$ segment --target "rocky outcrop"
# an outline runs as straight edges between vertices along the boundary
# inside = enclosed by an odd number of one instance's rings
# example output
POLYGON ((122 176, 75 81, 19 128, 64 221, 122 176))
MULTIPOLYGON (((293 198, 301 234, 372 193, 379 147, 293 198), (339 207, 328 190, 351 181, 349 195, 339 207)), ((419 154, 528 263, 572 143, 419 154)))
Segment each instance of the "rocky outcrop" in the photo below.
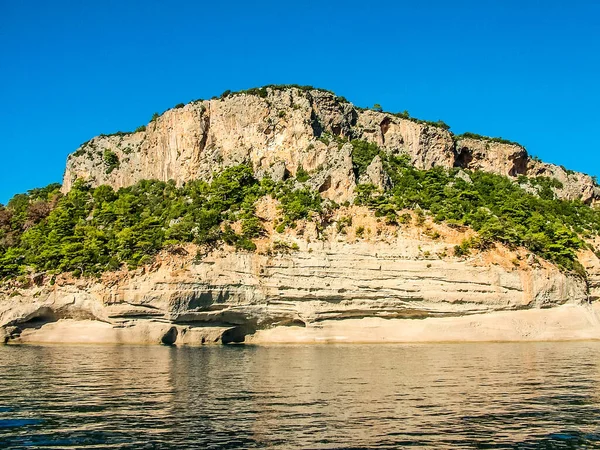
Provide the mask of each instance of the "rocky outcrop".
POLYGON ((482 170, 509 176, 547 176, 559 179, 564 188, 554 190, 560 198, 579 198, 589 203, 600 197, 600 191, 591 177, 532 160, 522 146, 492 140, 456 137, 444 128, 387 113, 360 109, 329 92, 313 90, 266 88, 264 96, 246 93, 231 94, 225 98, 194 102, 167 111, 147 125, 144 131, 96 137, 84 144, 69 157, 62 187, 67 192, 77 178, 86 179, 94 185, 107 184, 117 188, 130 185, 144 179, 174 180, 178 185, 198 178, 209 179, 212 172, 234 164, 246 163, 251 165, 259 177, 268 175, 278 180, 295 174, 298 167, 302 167, 318 180, 317 187, 325 197, 338 201, 351 200, 357 180, 353 172, 348 140, 360 139, 376 143, 389 154, 407 154, 416 167, 427 169, 436 166, 482 170), (107 150, 118 157, 118 165, 107 163, 107 150))
POLYGON ((384 241, 356 242, 350 237, 341 241, 337 238, 326 241, 295 240, 300 250, 288 254, 242 253, 224 249, 215 251, 199 261, 178 257, 153 269, 103 280, 59 280, 56 284, 31 288, 0 300, 0 329, 4 329, 4 339, 9 342, 60 341, 74 342, 78 332, 84 342, 159 343, 167 344, 198 345, 205 343, 243 341, 258 331, 281 327, 318 328, 342 319, 378 318, 383 319, 438 319, 505 311, 537 310, 568 304, 585 306, 588 302, 587 285, 582 279, 566 275, 549 265, 530 267, 496 263, 483 254, 468 259, 445 256, 450 243, 408 236, 384 241), (81 322, 89 325, 88 332, 81 322))
POLYGON ((390 188, 392 184, 389 176, 385 170, 383 164, 381 157, 377 154, 367 168, 365 173, 359 178, 358 183, 368 183, 372 184, 381 190, 385 190, 390 188))
POLYGON ((600 308, 598 304, 588 305, 578 305, 568 304, 553 308, 510 311, 497 311, 485 314, 436 318, 426 318, 421 320, 401 319, 384 319, 372 317, 339 321, 327 321, 311 327, 278 327, 259 331, 247 337, 247 341, 254 344, 293 343, 297 344, 314 343, 339 343, 458 342, 480 342, 549 341, 600 340, 600 308))
POLYGON ((389 154, 406 154, 410 156, 412 162, 416 167, 426 169, 436 166, 449 167, 454 167, 454 143, 451 134, 446 130, 433 126, 394 116, 388 113, 367 110, 360 112, 356 126, 357 132, 356 137, 377 144, 389 154))
MULTIPOLYGON (((39 273, 29 286, 4 286, 0 296, 0 338, 6 342, 95 342, 194 345, 240 342, 330 342, 346 335, 346 341, 492 340, 600 338, 600 315, 591 301, 600 298, 600 259, 591 250, 582 250, 579 259, 588 273, 588 279, 565 273, 521 249, 508 249, 499 245, 466 257, 452 257, 454 246, 473 235, 472 231, 447 227, 405 211, 403 226, 392 225, 363 208, 342 206, 320 223, 299 221, 283 235, 273 230, 278 207, 263 198, 256 206, 256 216, 265 222, 266 236, 255 239, 259 250, 251 254, 226 247, 198 254, 196 247, 164 250, 151 265, 132 271, 107 273, 100 279, 72 279, 65 273, 51 280, 39 273)), ((210 178, 213 172, 242 162, 253 167, 256 176, 283 180, 296 175, 300 167, 311 174, 305 185, 340 203, 353 199, 356 183, 370 183, 384 190, 393 186, 384 166, 385 155, 379 151, 358 179, 352 162, 353 138, 375 143, 388 155, 407 155, 416 167, 427 169, 434 167, 459 168, 457 177, 471 184, 470 170, 480 170, 516 178, 520 176, 557 178, 553 188, 557 197, 593 203, 600 197, 600 191, 591 177, 531 159, 522 146, 491 139, 453 136, 446 128, 383 112, 360 109, 331 93, 317 90, 267 88, 259 92, 231 94, 220 99, 198 101, 166 111, 138 132, 95 137, 69 156, 62 189, 69 191, 78 178, 119 188, 146 179, 172 180, 179 185, 191 180, 210 178)), ((534 193, 536 185, 525 183, 534 193)))
POLYGON ((267 98, 251 95, 235 95, 222 100, 199 101, 166 112, 146 126, 146 130, 130 134, 97 137, 82 146, 68 159, 63 188, 67 192, 76 178, 88 179, 94 185, 107 184, 117 188, 133 184, 142 179, 174 180, 178 185, 190 180, 209 179, 213 171, 229 166, 244 163, 252 165, 259 176, 269 175, 276 179, 281 179, 295 173, 299 166, 310 172, 322 172, 323 185, 319 187, 324 196, 343 201, 351 197, 355 184, 349 150, 340 148, 335 140, 317 139, 326 132, 349 138, 356 113, 350 103, 339 103, 332 95, 317 91, 307 92, 291 89, 286 91, 271 91, 267 98), (105 164, 104 157, 106 150, 116 154, 120 165, 112 170, 105 164))
POLYGON ((586 203, 596 203, 600 198, 600 188, 590 176, 582 173, 568 170, 563 167, 531 159, 529 159, 526 174, 532 177, 546 177, 553 178, 559 181, 562 187, 557 187, 553 189, 558 198, 573 200, 579 199, 586 203))
POLYGON ((461 138, 456 141, 454 166, 474 170, 479 170, 517 178, 518 175, 527 175, 528 156, 526 150, 521 146, 514 144, 508 144, 470 138, 461 138))

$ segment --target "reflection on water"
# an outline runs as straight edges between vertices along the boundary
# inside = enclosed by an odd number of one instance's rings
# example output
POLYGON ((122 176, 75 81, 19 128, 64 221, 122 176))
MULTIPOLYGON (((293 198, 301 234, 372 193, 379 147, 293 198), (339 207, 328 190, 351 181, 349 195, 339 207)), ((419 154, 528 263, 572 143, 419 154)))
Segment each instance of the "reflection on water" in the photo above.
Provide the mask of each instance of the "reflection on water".
POLYGON ((112 448, 396 448, 405 446, 447 448, 600 448, 600 343, 531 343, 523 344, 498 344, 303 346, 256 347, 246 346, 187 348, 107 346, 0 346, 0 448, 36 447, 49 448, 81 447, 112 448))

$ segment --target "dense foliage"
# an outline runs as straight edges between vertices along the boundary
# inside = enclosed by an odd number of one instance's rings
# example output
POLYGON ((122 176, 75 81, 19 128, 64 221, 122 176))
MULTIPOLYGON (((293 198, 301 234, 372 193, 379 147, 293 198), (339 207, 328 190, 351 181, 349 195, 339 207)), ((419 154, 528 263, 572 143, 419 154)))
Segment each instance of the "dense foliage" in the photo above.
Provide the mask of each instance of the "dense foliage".
MULTIPOLYGON (((452 225, 471 227, 478 232, 478 237, 455 249, 457 253, 465 253, 472 247, 487 248, 494 242, 501 242, 509 246, 522 246, 563 268, 583 275, 585 272, 576 259, 576 251, 586 246, 582 238, 600 234, 600 211, 577 201, 567 201, 555 199, 552 187, 562 187, 557 180, 544 177, 528 179, 522 176, 517 183, 506 177, 480 171, 473 172, 456 169, 448 170, 438 167, 428 170, 419 170, 409 164, 406 157, 389 156, 379 151, 394 187, 385 193, 379 192, 373 185, 358 185, 357 190, 357 203, 376 208, 378 215, 386 216, 393 223, 397 210, 406 208, 430 211, 435 221, 444 221, 452 225), (529 194, 519 183, 538 190, 539 195, 529 194)), ((353 143, 355 165, 360 169, 375 152, 373 144, 358 145, 353 143)))
POLYGON ((62 272, 67 271, 88 275, 119 268, 123 264, 134 267, 151 261, 153 255, 166 246, 187 242, 210 246, 223 242, 233 245, 240 249, 252 250, 256 248, 251 239, 260 236, 264 231, 261 222, 255 216, 255 203, 260 197, 270 194, 280 200, 284 226, 320 210, 320 196, 305 189, 293 189, 293 181, 276 183, 267 178, 259 182, 254 178, 251 168, 242 165, 228 168, 214 177, 213 182, 196 181, 179 188, 172 182, 144 181, 116 192, 110 186, 100 186, 94 189, 78 180, 70 192, 63 196, 57 184, 15 196, 6 207, 0 208, 0 278, 17 276, 30 267, 38 271, 62 272), (241 233, 234 233, 231 224, 236 221, 241 222, 241 233))
MULTIPOLYGON (((212 182, 195 181, 178 188, 173 182, 146 181, 115 191, 109 186, 90 187, 78 180, 69 193, 62 195, 58 184, 16 195, 5 207, 0 204, 0 279, 17 276, 30 270, 54 273, 70 271, 77 275, 90 275, 124 266, 134 267, 150 262, 157 252, 172 245, 193 242, 203 247, 212 247, 224 242, 242 250, 254 251, 256 247, 252 240, 264 234, 263 225, 255 214, 256 202, 267 195, 279 200, 281 214, 275 225, 278 233, 295 226, 298 220, 310 219, 323 213, 323 200, 317 191, 306 188, 311 175, 299 165, 295 177, 284 182, 275 182, 267 177, 258 182, 249 166, 242 165, 228 168, 213 176, 212 182)), ((355 175, 362 175, 375 156, 379 155, 394 187, 383 193, 371 184, 358 184, 356 203, 370 207, 389 224, 405 224, 411 217, 398 212, 404 209, 414 209, 422 221, 425 210, 436 220, 454 226, 468 226, 479 233, 455 248, 455 255, 467 254, 472 248, 486 249, 497 241, 512 247, 521 246, 565 269, 586 276, 577 260, 576 252, 587 245, 583 240, 600 234, 600 211, 577 201, 556 200, 553 189, 562 187, 559 181, 547 177, 511 179, 488 173, 439 168, 420 170, 412 166, 407 155, 388 155, 372 143, 355 140, 351 143, 355 175)), ((113 152, 106 150, 103 157, 107 172, 117 167, 119 162, 113 152)))

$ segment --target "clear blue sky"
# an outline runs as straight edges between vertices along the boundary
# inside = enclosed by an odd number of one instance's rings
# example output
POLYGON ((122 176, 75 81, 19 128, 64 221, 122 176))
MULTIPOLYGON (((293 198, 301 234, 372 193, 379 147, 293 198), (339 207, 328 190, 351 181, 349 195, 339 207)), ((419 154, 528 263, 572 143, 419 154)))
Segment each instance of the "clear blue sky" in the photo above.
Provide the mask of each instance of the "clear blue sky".
POLYGON ((418 118, 446 121, 456 133, 468 131, 519 141, 541 159, 600 176, 598 125, 600 121, 600 1, 447 1, 443 0, 382 2, 351 1, 204 1, 112 0, 68 1, 0 0, 0 202, 5 203, 13 194, 61 180, 67 155, 94 135, 132 129, 147 122, 151 116, 181 102, 217 95, 227 89, 236 90, 268 84, 298 83, 327 88, 363 107, 380 103, 387 111, 407 111, 418 118))

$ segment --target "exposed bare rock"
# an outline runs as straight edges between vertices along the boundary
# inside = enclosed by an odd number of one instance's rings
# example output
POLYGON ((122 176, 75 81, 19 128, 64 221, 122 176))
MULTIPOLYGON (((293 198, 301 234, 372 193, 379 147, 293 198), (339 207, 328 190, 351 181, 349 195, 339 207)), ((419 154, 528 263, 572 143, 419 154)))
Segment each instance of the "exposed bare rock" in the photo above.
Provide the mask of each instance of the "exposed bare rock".
POLYGON ((447 131, 430 125, 420 123, 407 119, 395 117, 391 114, 367 110, 360 112, 357 125, 357 137, 377 144, 391 154, 408 154, 413 164, 418 168, 427 169, 435 166, 452 167, 454 163, 453 142, 451 134, 447 131))
POLYGON ((508 311, 497 311, 486 314, 436 318, 426 318, 421 320, 405 319, 386 319, 371 317, 322 322, 309 327, 278 327, 259 331, 248 337, 248 341, 254 344, 269 343, 357 343, 438 342, 541 341, 600 340, 600 308, 598 304, 590 305, 577 305, 567 304, 555 308, 508 311))
POLYGON ((495 173, 502 175, 513 177, 526 174, 527 170, 528 155, 525 149, 519 145, 502 143, 485 140, 479 140, 471 138, 464 138, 457 140, 455 149, 456 155, 455 166, 473 170, 480 170, 495 173))
MULTIPOLYGON (((214 250, 198 262, 186 251, 147 269, 98 280, 72 280, 62 277, 51 287, 41 275, 27 287, 0 294, 0 340, 11 342, 106 342, 190 345, 239 342, 253 335, 258 343, 267 335, 280 339, 284 330, 302 330, 309 340, 327 339, 327 333, 338 333, 341 321, 350 324, 378 323, 379 331, 386 333, 392 325, 420 333, 415 340, 425 340, 428 335, 442 341, 444 330, 453 339, 462 326, 481 327, 479 336, 497 340, 508 327, 515 332, 509 336, 526 339, 600 338, 600 317, 588 301, 600 298, 600 261, 592 251, 582 251, 579 258, 589 274, 588 280, 561 272, 555 267, 526 253, 506 249, 493 254, 489 249, 466 259, 451 256, 453 247, 470 233, 453 229, 441 234, 432 228, 387 229, 388 224, 354 207, 343 212, 346 225, 327 237, 315 224, 299 224, 295 235, 276 236, 297 245, 300 250, 283 254, 274 250, 274 235, 262 238, 258 253, 241 253, 229 248, 214 250), (528 327, 533 319, 551 324, 534 332, 528 327), (584 326, 584 332, 562 332, 584 326), (557 311, 566 312, 562 322, 557 311)), ((516 178, 520 176, 556 178, 563 186, 555 189, 557 197, 595 203, 600 197, 600 190, 591 177, 529 158, 523 146, 485 139, 457 138, 442 127, 382 112, 359 109, 328 91, 268 88, 259 95, 240 93, 168 110, 137 133, 95 137, 69 157, 62 190, 69 191, 76 179, 83 178, 95 186, 107 183, 115 188, 131 185, 143 179, 173 180, 178 186, 193 179, 209 180, 213 172, 232 165, 248 163, 259 178, 267 176, 279 181, 296 175, 301 166, 311 177, 302 184, 320 192, 322 196, 340 203, 353 200, 356 183, 368 182, 386 190, 392 185, 384 167, 385 155, 407 155, 417 168, 428 169, 433 167, 460 168, 457 177, 472 183, 468 170, 481 170, 516 178), (360 179, 356 179, 352 162, 353 138, 376 143, 385 154, 375 156, 360 179)), ((277 205, 267 199, 257 206, 257 216, 271 223, 277 214, 277 205)), ((413 333, 401 331, 389 333, 401 340, 413 333)), ((533 183, 523 185, 535 194, 533 183)))
POLYGON ((246 163, 252 166, 259 177, 268 175, 278 180, 295 173, 298 166, 314 174, 320 173, 321 190, 327 198, 345 200, 353 198, 355 181, 347 169, 348 148, 341 144, 351 139, 361 139, 376 143, 389 154, 407 154, 416 167, 426 169, 436 166, 482 170, 509 176, 550 176, 560 180, 564 187, 555 191, 560 198, 581 198, 588 203, 600 197, 600 191, 589 176, 578 173, 568 173, 559 167, 530 160, 524 148, 518 145, 501 143, 486 139, 461 138, 455 143, 450 132, 440 127, 382 112, 358 109, 331 93, 319 90, 281 89, 267 88, 265 97, 243 93, 231 95, 225 98, 193 102, 182 107, 169 110, 147 125, 145 131, 128 134, 95 137, 68 157, 62 190, 69 191, 76 178, 86 179, 94 185, 107 184, 117 188, 134 184, 143 179, 174 180, 178 185, 197 178, 209 179, 213 171, 232 165, 246 163), (106 151, 113 152, 119 159, 118 167, 108 166, 104 160, 106 151))
MULTIPOLYGON (((360 242, 352 244, 335 240, 314 242, 300 241, 300 250, 291 254, 262 255, 218 250, 196 264, 184 263, 179 270, 171 265, 162 266, 156 271, 115 279, 114 283, 93 282, 36 287, 23 291, 22 295, 0 300, 0 328, 17 327, 19 331, 4 331, 4 339, 19 342, 60 340, 60 324, 85 321, 100 330, 96 338, 85 335, 84 342, 110 342, 118 336, 119 342, 139 343, 143 342, 188 345, 219 342, 236 342, 259 330, 280 326, 315 326, 326 321, 366 317, 390 319, 417 319, 451 317, 494 312, 555 307, 564 304, 588 304, 587 284, 581 279, 563 274, 550 266, 517 268, 449 257, 441 259, 423 256, 444 253, 447 244, 400 237, 394 242, 360 242)), ((72 343, 78 326, 69 325, 64 339, 72 343)))
POLYGON ((456 175, 455 177, 462 180, 467 183, 470 184, 474 183, 473 182, 471 178, 465 171, 461 170, 459 170, 456 175))
POLYGON ((266 175, 270 176, 274 181, 278 182, 283 181, 289 177, 289 174, 284 161, 274 162, 271 167, 263 172, 264 173, 259 172, 258 176, 261 178, 266 175))
POLYGON ((560 182, 563 186, 562 188, 553 188, 554 191, 558 198, 570 200, 580 199, 585 203, 591 203, 600 199, 600 188, 589 175, 578 172, 571 171, 559 166, 529 159, 526 175, 533 177, 537 177, 541 176, 554 178, 560 182))
POLYGON ((354 192, 356 185, 356 178, 354 174, 351 154, 352 146, 346 143, 339 150, 336 145, 334 151, 329 146, 326 151, 330 155, 324 163, 318 167, 308 183, 314 189, 320 192, 323 197, 339 202, 343 202, 354 198, 354 192))
POLYGON ((369 165, 366 170, 365 174, 363 174, 359 180, 359 183, 369 183, 374 185, 380 189, 383 190, 387 189, 391 187, 391 181, 389 176, 385 170, 381 159, 378 154, 369 165))
POLYGON ((590 250, 582 250, 578 256, 578 258, 588 274, 587 281, 589 292, 589 299, 593 302, 600 300, 600 258, 590 250))

